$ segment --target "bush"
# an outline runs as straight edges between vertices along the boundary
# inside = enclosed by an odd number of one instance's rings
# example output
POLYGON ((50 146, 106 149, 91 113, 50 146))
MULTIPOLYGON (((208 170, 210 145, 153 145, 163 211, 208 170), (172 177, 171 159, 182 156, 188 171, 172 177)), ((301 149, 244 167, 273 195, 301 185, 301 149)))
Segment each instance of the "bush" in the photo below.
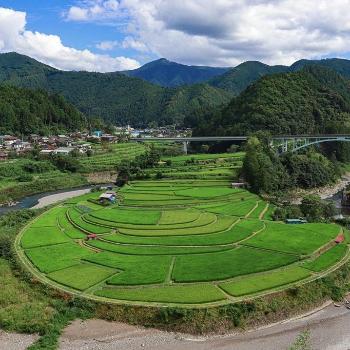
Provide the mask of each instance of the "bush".
POLYGON ((70 156, 53 156, 51 161, 56 167, 58 169, 62 171, 64 171, 77 172, 79 168, 79 164, 78 160, 70 156))
POLYGON ((29 174, 23 174, 21 175, 15 179, 19 182, 28 182, 33 181, 33 176, 29 174))

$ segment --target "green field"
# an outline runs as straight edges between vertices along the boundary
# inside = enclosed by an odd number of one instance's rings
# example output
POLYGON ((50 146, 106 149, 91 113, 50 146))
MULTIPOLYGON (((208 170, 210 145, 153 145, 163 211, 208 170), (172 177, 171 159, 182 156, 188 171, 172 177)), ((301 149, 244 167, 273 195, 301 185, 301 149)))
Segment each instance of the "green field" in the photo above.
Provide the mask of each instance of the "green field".
POLYGON ((326 252, 321 255, 314 260, 305 264, 304 267, 311 270, 315 272, 319 272, 327 269, 332 266, 338 262, 344 257, 347 252, 347 247, 344 243, 339 245, 335 246, 330 249, 326 252))
MULTIPOLYGON (((230 180, 209 175, 203 178, 203 167, 210 173, 213 166, 219 171, 232 168, 241 161, 242 154, 227 154, 219 156, 215 155, 182 156, 172 158, 172 166, 161 164, 148 171, 155 175, 161 168, 174 176, 155 179, 133 181, 119 190, 117 203, 106 207, 95 204, 100 192, 92 193, 73 199, 44 213, 24 229, 21 234, 20 246, 27 260, 42 275, 65 288, 79 291, 90 297, 129 302, 206 305, 212 303, 231 303, 230 297, 243 297, 293 284, 325 271, 341 260, 349 252, 346 244, 332 247, 334 239, 342 230, 338 225, 330 224, 288 225, 270 220, 274 208, 259 197, 245 190, 230 188, 230 181, 234 181, 235 172, 231 171, 230 180), (87 240, 88 234, 97 234, 96 239, 87 240), (197 171, 200 176, 192 177, 192 171, 197 171), (181 176, 175 176, 175 172, 180 172, 181 176)), ((102 159, 96 154, 94 160, 102 159)))
POLYGON ((220 287, 227 293, 233 296, 238 297, 244 295, 251 294, 263 291, 282 286, 305 279, 311 275, 307 270, 300 267, 292 267, 284 269, 278 271, 244 277, 231 282, 225 283, 220 284, 220 287))

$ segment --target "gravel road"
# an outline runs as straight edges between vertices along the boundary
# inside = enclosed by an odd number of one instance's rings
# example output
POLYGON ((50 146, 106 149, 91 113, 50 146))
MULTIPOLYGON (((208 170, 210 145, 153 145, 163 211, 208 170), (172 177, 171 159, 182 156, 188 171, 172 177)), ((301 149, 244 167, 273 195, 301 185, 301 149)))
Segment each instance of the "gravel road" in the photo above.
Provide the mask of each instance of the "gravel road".
POLYGON ((162 350, 213 350, 217 349, 224 350, 279 350, 288 349, 300 332, 307 329, 311 330, 312 350, 350 350, 350 311, 343 306, 338 309, 332 305, 310 316, 262 329, 241 334, 220 336, 196 337, 131 326, 119 323, 110 323, 102 320, 76 321, 66 328, 60 340, 60 350, 129 350, 141 349, 162 350))
POLYGON ((84 189, 74 190, 66 192, 49 195, 39 199, 38 204, 37 204, 31 208, 35 209, 39 209, 44 207, 55 203, 60 201, 75 197, 82 195, 83 195, 90 192, 90 188, 86 189, 84 189))
POLYGON ((35 342, 39 337, 36 335, 30 335, 11 333, 7 333, 0 330, 0 350, 24 350, 35 342))

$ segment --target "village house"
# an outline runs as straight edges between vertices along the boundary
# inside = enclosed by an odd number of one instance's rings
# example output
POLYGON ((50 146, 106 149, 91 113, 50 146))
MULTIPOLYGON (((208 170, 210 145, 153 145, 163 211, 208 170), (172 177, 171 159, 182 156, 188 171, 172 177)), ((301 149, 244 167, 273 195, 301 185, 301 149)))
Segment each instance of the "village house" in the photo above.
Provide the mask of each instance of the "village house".
POLYGON ((8 159, 8 153, 3 151, 0 151, 0 161, 4 161, 8 159))
POLYGON ((53 154, 58 155, 62 155, 66 156, 70 154, 74 149, 73 147, 60 147, 56 149, 53 152, 53 154))

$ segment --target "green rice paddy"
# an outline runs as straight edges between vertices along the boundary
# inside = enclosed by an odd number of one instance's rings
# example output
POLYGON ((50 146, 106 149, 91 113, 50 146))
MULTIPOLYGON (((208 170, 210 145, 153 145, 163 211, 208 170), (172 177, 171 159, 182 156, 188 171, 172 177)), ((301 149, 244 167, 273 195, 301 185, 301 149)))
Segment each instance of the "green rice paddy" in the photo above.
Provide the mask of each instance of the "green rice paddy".
MULTIPOLYGON (((96 299, 132 303, 203 305, 227 303, 261 293, 267 293, 322 275, 347 256, 348 250, 346 243, 335 246, 334 239, 342 231, 339 226, 332 224, 318 224, 288 225, 270 220, 274 208, 255 195, 243 189, 231 189, 229 181, 211 175, 205 178, 186 178, 165 177, 161 180, 133 181, 118 191, 118 203, 105 207, 89 202, 97 199, 100 193, 92 193, 68 201, 43 213, 22 231, 19 247, 23 253, 24 261, 36 270, 38 276, 44 277, 63 289, 96 299), (88 234, 95 234, 94 239, 87 239, 88 234)), ((220 171, 220 164, 226 167, 228 162, 239 162, 240 155, 222 155, 218 164, 218 156, 199 156, 196 162, 214 164, 220 171)), ((173 158, 174 167, 168 169, 174 171, 188 160, 188 155, 173 158)))

